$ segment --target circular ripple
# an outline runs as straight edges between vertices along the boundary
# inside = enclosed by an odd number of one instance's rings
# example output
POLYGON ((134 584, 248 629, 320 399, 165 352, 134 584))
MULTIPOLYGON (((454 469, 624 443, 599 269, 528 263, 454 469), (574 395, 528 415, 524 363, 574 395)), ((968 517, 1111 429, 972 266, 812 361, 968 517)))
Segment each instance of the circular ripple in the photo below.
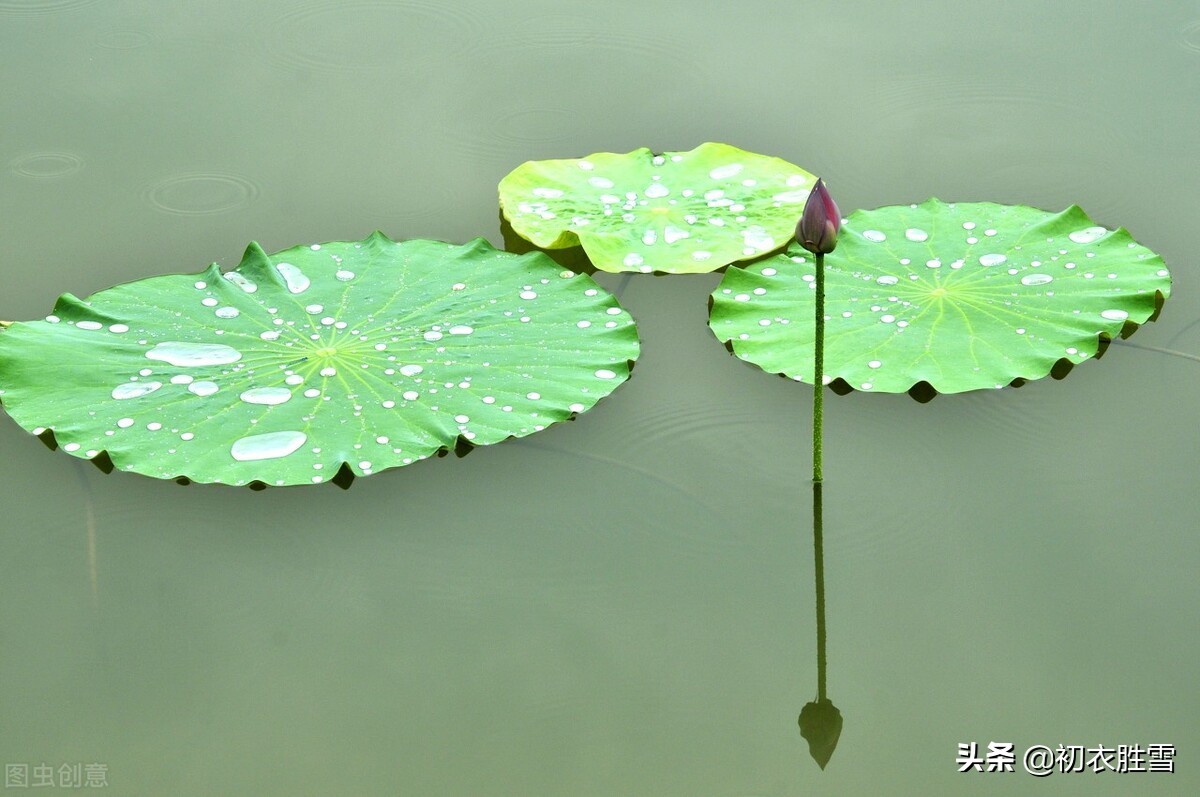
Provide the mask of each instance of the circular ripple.
POLYGON ((1182 27, 1177 35, 1179 44, 1186 49, 1195 52, 1200 52, 1200 18, 1187 23, 1182 27))
POLYGON ((483 29, 482 20, 472 12, 432 3, 374 1, 347 3, 325 3, 290 12, 277 19, 268 38, 268 52, 273 60, 284 66, 328 72, 346 72, 393 69, 400 63, 415 74, 434 61, 452 62, 457 54, 473 44, 472 34, 483 29))
MULTIPOLYGON (((452 146, 458 155, 511 163, 518 155, 532 157, 531 148, 546 149, 556 145, 564 146, 577 139, 589 126, 585 116, 562 108, 537 107, 516 110, 497 117, 487 129, 443 128, 438 136, 452 146)), ((578 154, 569 152, 561 157, 578 154)))
POLYGON ((146 191, 146 199, 159 210, 176 215, 212 215, 227 212, 247 206, 257 197, 259 191, 256 183, 242 176, 228 173, 206 172, 177 175, 157 183, 146 191))
POLYGON ((117 29, 99 32, 96 36, 95 43, 98 47, 113 50, 132 50, 147 46, 152 43, 153 39, 152 35, 144 31, 129 29, 117 29))
POLYGON ((43 152, 29 154, 16 159, 10 164, 10 168, 15 174, 36 179, 49 179, 65 177, 78 172, 83 166, 82 158, 74 154, 66 152, 43 152))
POLYGON ((0 14, 17 15, 39 15, 70 11, 97 3, 101 0, 0 0, 0 14))

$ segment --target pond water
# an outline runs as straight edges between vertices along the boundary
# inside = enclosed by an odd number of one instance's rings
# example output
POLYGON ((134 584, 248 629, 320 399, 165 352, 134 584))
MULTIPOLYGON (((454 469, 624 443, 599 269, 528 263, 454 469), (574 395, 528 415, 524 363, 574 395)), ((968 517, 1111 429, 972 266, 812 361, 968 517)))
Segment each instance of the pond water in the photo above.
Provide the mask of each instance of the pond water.
POLYGON ((98 765, 112 794, 710 795, 1200 794, 1198 443, 1200 307, 1194 288, 1200 13, 1192 3, 804 4, 563 3, 301 2, 170 4, 114 0, 1 0, 0 319, 40 319, 65 290, 80 296, 146 276, 235 264, 251 239, 270 252, 302 242, 361 238, 377 227, 396 238, 499 239, 495 183, 523 160, 636 149, 685 150, 711 139, 782 157, 825 177, 843 211, 925 199, 1013 201, 1058 211, 1075 201, 1104 225, 1123 225, 1171 266, 1175 289, 1159 320, 1062 381, 933 400, 856 393, 826 400, 824 521, 829 695, 845 717, 839 745, 824 772, 811 760, 796 719, 817 688, 809 450, 812 391, 734 360, 706 329, 706 300, 720 276, 599 278, 638 319, 644 353, 630 382, 578 420, 524 439, 361 479, 346 493, 332 486, 259 492, 103 474, 0 422, 0 763, 72 790, 61 767, 98 765), (1019 756, 1032 745, 1174 745, 1176 772, 1025 774, 1019 756), (958 744, 1014 743, 1015 773, 957 772, 958 744))

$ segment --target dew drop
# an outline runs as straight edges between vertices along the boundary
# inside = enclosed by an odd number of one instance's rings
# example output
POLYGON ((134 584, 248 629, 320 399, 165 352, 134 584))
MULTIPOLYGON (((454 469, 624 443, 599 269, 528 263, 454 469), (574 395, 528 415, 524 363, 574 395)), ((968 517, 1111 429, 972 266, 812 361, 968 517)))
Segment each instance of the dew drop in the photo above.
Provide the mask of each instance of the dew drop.
POLYGON ((474 331, 472 327, 465 325, 457 325, 452 327, 448 330, 451 335, 470 335, 474 331))
POLYGON ((114 324, 109 327, 109 331, 118 334, 124 333, 129 331, 129 327, 124 324, 114 324))
POLYGON ((1118 309, 1109 309, 1101 312, 1100 315, 1107 320, 1126 320, 1129 314, 1126 311, 1118 309))
POLYGON ((899 282, 899 278, 891 275, 883 275, 877 278, 876 282, 881 285, 894 285, 899 282))
POLYGON ((103 326, 101 323, 93 321, 80 321, 76 323, 76 327, 82 329, 91 331, 100 330, 103 326))
POLYGON ((351 280, 356 276, 354 272, 344 269, 340 269, 335 272, 335 277, 337 280, 345 282, 351 280))
POLYGON ((422 373, 423 367, 415 364, 403 365, 399 370, 400 373, 405 376, 412 377, 422 373))
POLYGON ((981 265, 986 266, 993 266, 1000 265, 1007 262, 1007 258, 1004 254, 994 253, 981 255, 979 259, 981 265))
POLYGON ((425 332, 423 336, 426 341, 435 342, 442 339, 443 335, 440 331, 429 331, 425 332))
POLYGON ((209 396, 217 392, 219 388, 217 384, 211 381, 204 380, 193 382, 188 385, 188 390, 192 393, 198 396, 203 397, 209 396))
POLYGON ((234 442, 231 448, 231 454, 234 459, 240 461, 254 461, 279 458, 289 455, 299 449, 307 439, 306 434, 296 431, 280 431, 244 437, 234 442))
POLYGON ((874 230, 867 230, 862 233, 863 238, 873 242, 882 242, 886 240, 886 236, 882 231, 874 230))
POLYGON ((181 374, 170 377, 170 384, 183 385, 189 384, 194 381, 192 376, 184 374, 181 374))
POLYGON ((918 228, 908 228, 905 232, 905 236, 909 241, 918 242, 924 242, 928 240, 929 236, 927 232, 918 228))
POLYGON ((614 371, 606 369, 600 369, 595 371, 595 377, 602 379, 612 379, 616 377, 616 373, 614 371))
POLYGON ((214 311, 215 315, 220 318, 227 319, 237 318, 240 314, 240 311, 236 308, 225 306, 227 307, 220 307, 214 311))

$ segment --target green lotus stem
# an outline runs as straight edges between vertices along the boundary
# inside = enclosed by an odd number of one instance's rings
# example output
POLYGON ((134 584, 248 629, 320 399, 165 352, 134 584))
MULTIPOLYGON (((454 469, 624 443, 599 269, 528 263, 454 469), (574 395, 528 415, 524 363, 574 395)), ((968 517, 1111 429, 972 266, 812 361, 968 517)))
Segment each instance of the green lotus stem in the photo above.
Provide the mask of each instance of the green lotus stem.
POLYGON ((818 178, 811 191, 796 229, 795 239, 804 248, 815 255, 815 294, 814 356, 813 483, 822 482, 822 443, 824 315, 824 255, 835 250, 841 223, 840 211, 829 193, 822 180, 818 178))
POLYGON ((816 253, 815 258, 816 267, 815 284, 815 331, 813 426, 813 483, 819 485, 822 481, 823 401, 824 310, 824 253, 816 253))

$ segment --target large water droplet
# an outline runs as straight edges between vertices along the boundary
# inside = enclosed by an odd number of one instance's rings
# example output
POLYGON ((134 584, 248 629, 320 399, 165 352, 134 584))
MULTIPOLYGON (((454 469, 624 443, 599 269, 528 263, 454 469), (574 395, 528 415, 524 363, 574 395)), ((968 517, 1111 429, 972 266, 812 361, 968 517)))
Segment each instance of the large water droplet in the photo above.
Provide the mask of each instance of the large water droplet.
POLYGON ((470 335, 474 331, 472 327, 465 325, 457 325, 452 327, 448 330, 451 335, 470 335))
POLYGON ((877 278, 877 283, 881 285, 896 285, 899 281, 898 277, 891 275, 884 275, 877 278))
POLYGON ((258 287, 255 283, 248 279, 240 273, 235 271, 228 272, 223 275, 225 279, 241 288, 245 293, 253 293, 257 291, 258 287))
POLYGON ((162 382, 152 381, 150 382, 130 382, 119 385, 112 390, 112 398, 119 400, 123 400, 141 397, 156 391, 162 387, 162 382))
POLYGON ((908 228, 905 232, 905 236, 909 241, 918 242, 924 242, 928 240, 929 236, 927 232, 918 228, 908 228))
POLYGON ((164 361, 172 365, 183 367, 220 365, 236 362, 242 358, 241 353, 231 347, 221 344, 210 344, 168 341, 159 343, 145 354, 148 359, 164 361))
POLYGON ((1068 235, 1069 239, 1075 243, 1084 244, 1092 243, 1102 237, 1110 231, 1108 229, 1100 226, 1094 226, 1073 232, 1068 235))
POLYGON ((289 292, 296 294, 303 293, 311 284, 309 279, 299 268, 292 264, 284 262, 275 264, 275 268, 284 280, 289 292))
POLYGON ((307 441, 306 434, 296 431, 281 431, 244 437, 234 442, 231 448, 231 454, 236 461, 254 461, 284 457, 296 451, 307 441))
POLYGON ((1126 320, 1129 314, 1126 311, 1118 309, 1109 309, 1102 311, 1100 315, 1104 318, 1110 320, 1126 320))
POLYGON ((194 382, 188 385, 188 390, 197 396, 204 397, 211 395, 217 392, 219 388, 217 384, 211 381, 204 380, 194 382))
POLYGON ((711 170, 709 174, 710 178, 715 179, 723 179, 735 176, 742 171, 743 167, 739 162, 718 167, 711 170))
POLYGON ((979 260, 982 266, 993 266, 1000 265, 1008 261, 1006 255, 997 253, 992 253, 980 256, 979 260))
POLYGON ((1031 273, 1022 277, 1020 281, 1023 285, 1030 286, 1044 285, 1053 281, 1053 277, 1049 274, 1043 273, 1031 273))
POLYGON ((240 399, 248 403, 264 405, 276 405, 284 403, 291 399, 292 394, 289 389, 282 387, 261 387, 247 390, 240 394, 240 399))
POLYGON ((874 230, 867 230, 862 233, 863 238, 873 242, 882 242, 886 240, 886 235, 882 231, 874 230))

